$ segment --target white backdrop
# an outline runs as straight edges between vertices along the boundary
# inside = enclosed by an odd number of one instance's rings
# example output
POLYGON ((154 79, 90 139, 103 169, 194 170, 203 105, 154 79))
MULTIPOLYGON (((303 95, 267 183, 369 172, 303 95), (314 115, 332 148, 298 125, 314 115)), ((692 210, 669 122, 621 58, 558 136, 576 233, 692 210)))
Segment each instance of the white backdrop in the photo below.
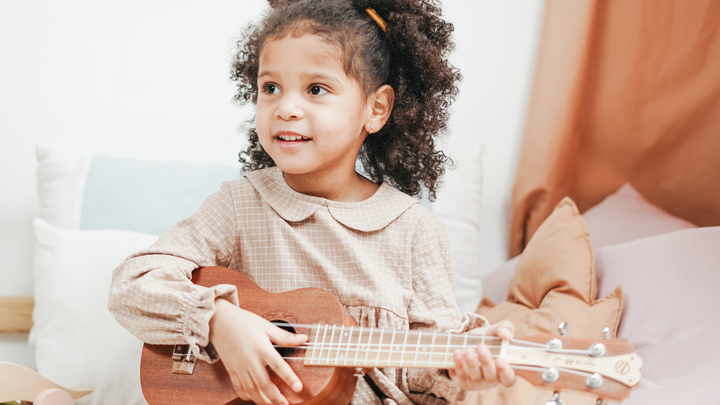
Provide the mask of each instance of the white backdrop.
MULTIPOLYGON (((230 103, 235 88, 228 78, 232 39, 247 20, 256 18, 267 3, 261 0, 209 1, 145 0, 107 1, 75 0, 63 2, 0 0, 0 169, 0 295, 32 295, 31 265, 34 240, 30 221, 37 215, 34 144, 38 141, 48 141, 80 149, 139 158, 233 164, 244 141, 236 128, 252 115, 250 109, 239 109, 230 103)), ((506 259, 509 195, 519 137, 521 133, 543 7, 543 0, 446 0, 442 3, 448 20, 455 24, 457 49, 453 59, 465 77, 451 123, 452 134, 446 146, 450 150, 480 144, 484 147, 484 181, 481 271, 488 272, 506 259)), ((25 345, 26 335, 0 335, 0 359, 34 367, 31 350, 25 345)))

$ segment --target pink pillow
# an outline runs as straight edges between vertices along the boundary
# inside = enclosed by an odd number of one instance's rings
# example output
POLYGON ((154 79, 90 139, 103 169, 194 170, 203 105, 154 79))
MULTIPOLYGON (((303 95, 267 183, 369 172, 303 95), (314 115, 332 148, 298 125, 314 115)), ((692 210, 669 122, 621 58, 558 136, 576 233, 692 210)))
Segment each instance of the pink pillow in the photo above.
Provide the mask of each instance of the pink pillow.
POLYGON ((621 283, 624 291, 624 307, 617 337, 628 339, 643 360, 642 383, 623 404, 685 404, 716 403, 720 397, 717 368, 720 363, 720 346, 717 342, 720 331, 720 239, 720 227, 688 229, 617 245, 596 249, 596 268, 598 279, 598 296, 604 296, 621 283))
POLYGON ((589 227, 592 242, 594 247, 604 246, 627 242, 645 237, 658 235, 684 229, 695 228, 696 225, 668 213, 649 202, 627 182, 615 192, 607 197, 600 203, 586 211, 583 215, 589 227))

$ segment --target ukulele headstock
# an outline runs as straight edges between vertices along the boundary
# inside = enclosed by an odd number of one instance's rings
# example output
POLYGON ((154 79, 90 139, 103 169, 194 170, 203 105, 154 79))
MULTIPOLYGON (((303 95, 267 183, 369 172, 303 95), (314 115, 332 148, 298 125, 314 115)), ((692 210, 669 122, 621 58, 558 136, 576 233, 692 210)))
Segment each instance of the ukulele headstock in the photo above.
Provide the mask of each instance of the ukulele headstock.
POLYGON ((609 399, 620 401, 625 400, 640 382, 642 361, 626 339, 609 339, 609 328, 603 328, 602 338, 598 339, 567 337, 567 325, 561 322, 559 335, 541 333, 528 337, 512 340, 508 348, 507 361, 514 369, 516 374, 536 386, 552 388, 557 394, 548 401, 547 405, 561 405, 559 392, 567 389, 591 393, 598 398, 598 405, 609 399))

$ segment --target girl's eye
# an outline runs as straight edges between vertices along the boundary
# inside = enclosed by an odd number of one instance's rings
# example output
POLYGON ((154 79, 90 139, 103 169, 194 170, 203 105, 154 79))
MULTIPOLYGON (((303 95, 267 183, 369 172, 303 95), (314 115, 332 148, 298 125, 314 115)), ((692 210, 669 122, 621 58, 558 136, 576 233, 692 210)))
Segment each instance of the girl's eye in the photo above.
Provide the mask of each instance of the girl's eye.
POLYGON ((313 85, 310 89, 310 94, 315 95, 320 95, 325 94, 328 92, 327 89, 324 88, 318 85, 313 85))
POLYGON ((264 85, 264 91, 268 94, 275 94, 279 93, 279 88, 274 84, 271 83, 269 84, 264 85))

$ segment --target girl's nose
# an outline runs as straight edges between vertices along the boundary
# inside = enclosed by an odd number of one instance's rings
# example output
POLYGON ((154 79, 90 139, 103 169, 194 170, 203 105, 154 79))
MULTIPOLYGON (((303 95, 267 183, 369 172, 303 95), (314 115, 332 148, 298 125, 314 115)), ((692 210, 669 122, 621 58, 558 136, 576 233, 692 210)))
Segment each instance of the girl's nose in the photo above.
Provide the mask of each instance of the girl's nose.
POLYGON ((301 101, 292 95, 284 95, 281 99, 278 105, 276 112, 276 116, 281 119, 286 121, 291 120, 296 120, 304 117, 304 112, 301 105, 301 101))

